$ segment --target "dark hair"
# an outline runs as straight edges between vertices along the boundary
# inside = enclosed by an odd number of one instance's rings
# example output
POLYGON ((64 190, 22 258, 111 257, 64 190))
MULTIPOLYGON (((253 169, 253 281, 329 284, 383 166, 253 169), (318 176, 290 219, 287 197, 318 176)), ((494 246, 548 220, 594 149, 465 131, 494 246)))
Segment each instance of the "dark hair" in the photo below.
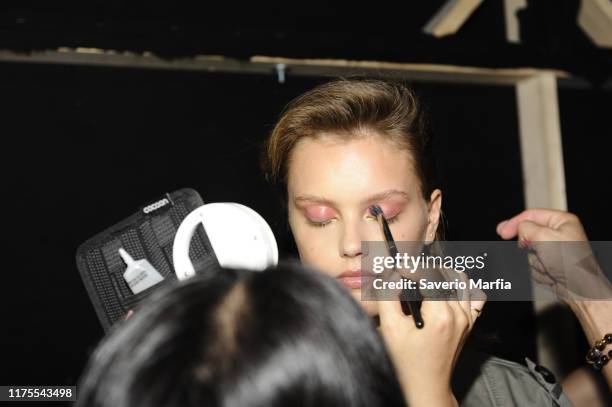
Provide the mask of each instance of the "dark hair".
POLYGON ((115 327, 93 354, 80 383, 78 406, 142 407, 147 406, 340 406, 405 406, 401 390, 389 357, 371 319, 360 308, 347 291, 331 278, 292 263, 261 272, 252 272, 221 268, 209 277, 195 277, 154 295, 133 317, 115 327))

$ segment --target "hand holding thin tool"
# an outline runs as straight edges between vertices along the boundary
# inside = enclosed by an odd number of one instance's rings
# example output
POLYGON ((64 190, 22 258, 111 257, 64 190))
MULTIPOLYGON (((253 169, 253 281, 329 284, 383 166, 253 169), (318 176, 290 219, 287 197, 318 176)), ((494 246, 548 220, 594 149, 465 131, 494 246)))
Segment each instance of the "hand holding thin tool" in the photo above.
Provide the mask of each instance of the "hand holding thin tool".
MULTIPOLYGON (((377 205, 372 205, 369 210, 371 215, 377 218, 382 227, 385 239, 390 256, 395 258, 398 253, 397 247, 392 235, 387 221, 381 208, 377 205)), ((421 305, 421 299, 401 301, 402 306, 407 305, 415 323, 415 326, 420 329, 424 327, 424 322, 420 311, 421 305)), ((415 288, 418 298, 422 298, 418 288, 415 288)))

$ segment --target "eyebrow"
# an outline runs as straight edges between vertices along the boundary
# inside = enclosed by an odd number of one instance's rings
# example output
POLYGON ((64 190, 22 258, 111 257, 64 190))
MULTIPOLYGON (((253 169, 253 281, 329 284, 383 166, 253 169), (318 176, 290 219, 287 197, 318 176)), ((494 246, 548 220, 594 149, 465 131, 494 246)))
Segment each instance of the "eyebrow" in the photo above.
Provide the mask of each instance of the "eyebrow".
MULTIPOLYGON (((400 195, 408 200, 409 194, 405 191, 393 189, 389 189, 373 195, 367 198, 362 201, 363 204, 370 203, 378 201, 383 200, 392 196, 400 195)), ((294 202, 299 203, 303 202, 306 203, 313 203, 328 204, 334 206, 335 202, 329 199, 320 196, 305 194, 304 195, 300 195, 294 198, 294 202)))

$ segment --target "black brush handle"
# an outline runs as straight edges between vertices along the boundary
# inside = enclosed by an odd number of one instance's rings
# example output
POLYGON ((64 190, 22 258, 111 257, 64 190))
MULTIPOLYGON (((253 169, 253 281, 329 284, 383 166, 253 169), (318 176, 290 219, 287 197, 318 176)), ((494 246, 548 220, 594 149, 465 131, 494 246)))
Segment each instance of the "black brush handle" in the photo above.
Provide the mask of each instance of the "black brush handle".
MULTIPOLYGON (((379 206, 375 205, 370 210, 371 214, 375 215, 382 224, 383 227, 383 231, 389 253, 394 259, 399 252, 391 232, 387 221, 384 216, 384 214, 379 206)), ((420 312, 422 300, 418 299, 419 300, 399 300, 402 306, 402 310, 406 313, 406 306, 409 312, 413 317, 415 325, 418 329, 422 329, 424 326, 424 321, 420 312)), ((418 287, 416 287, 417 297, 422 298, 418 287)), ((402 294, 406 294, 407 290, 404 289, 402 294)))

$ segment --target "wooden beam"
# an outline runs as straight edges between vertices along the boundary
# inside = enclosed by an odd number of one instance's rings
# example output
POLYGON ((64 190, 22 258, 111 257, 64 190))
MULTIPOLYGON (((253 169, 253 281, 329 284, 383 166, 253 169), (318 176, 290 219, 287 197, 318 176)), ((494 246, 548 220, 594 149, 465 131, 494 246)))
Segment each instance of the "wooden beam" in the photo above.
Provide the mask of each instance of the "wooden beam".
POLYGON ((520 26, 519 21, 517 17, 517 12, 527 6, 527 0, 504 0, 504 14, 505 18, 506 38, 508 42, 515 43, 520 43, 520 26))
MULTIPOLYGON (((399 76, 407 80, 420 81, 501 85, 514 85, 521 80, 532 77, 542 71, 537 69, 529 68, 518 68, 502 69, 447 65, 406 63, 375 61, 361 61, 334 59, 299 59, 263 56, 254 56, 250 59, 252 63, 273 65, 285 64, 288 74, 334 76, 352 74, 368 74, 390 76, 399 76)), ((569 78, 569 74, 562 71, 553 71, 556 76, 569 78)))
MULTIPOLYGON (((531 68, 503 68, 499 69, 463 66, 388 62, 378 61, 362 61, 335 59, 301 59, 265 56, 253 56, 247 60, 240 60, 217 55, 203 55, 187 58, 164 59, 147 52, 140 54, 88 48, 61 48, 57 50, 36 51, 29 53, 21 53, 0 49, 0 62, 10 62, 104 66, 120 68, 130 68, 240 73, 277 75, 277 66, 282 65, 287 76, 343 76, 357 74, 396 77, 413 81, 501 85, 513 86, 518 82, 544 71, 531 68)), ((567 72, 556 70, 551 72, 558 78, 573 80, 567 72)))
POLYGON ((594 42, 598 46, 603 47, 612 48, 612 1, 608 0, 582 0, 578 13, 577 21, 580 26, 594 42))
MULTIPOLYGON (((519 122, 525 208, 537 208, 537 207, 567 210, 563 156, 556 78, 551 73, 542 73, 517 83, 516 90, 519 122)), ((541 320, 552 307, 559 304, 555 298, 534 284, 534 297, 543 300, 533 301, 534 311, 538 320, 536 327, 536 347, 538 355, 538 362, 558 375, 562 373, 564 360, 558 353, 560 348, 569 352, 576 346, 575 338, 567 335, 563 338, 563 342, 558 346, 550 342, 552 337, 557 338, 549 332, 541 320)), ((573 322, 573 316, 564 314, 557 322, 556 326, 562 325, 570 332, 573 322)))
POLYGON ((423 31, 436 37, 440 37, 456 33, 465 22, 482 2, 484 0, 448 0, 428 22, 424 27, 423 31))
POLYGON ((526 207, 542 207, 567 210, 563 157, 557 96, 556 77, 548 73, 542 73, 521 81, 517 82, 517 96, 523 176, 526 207))

